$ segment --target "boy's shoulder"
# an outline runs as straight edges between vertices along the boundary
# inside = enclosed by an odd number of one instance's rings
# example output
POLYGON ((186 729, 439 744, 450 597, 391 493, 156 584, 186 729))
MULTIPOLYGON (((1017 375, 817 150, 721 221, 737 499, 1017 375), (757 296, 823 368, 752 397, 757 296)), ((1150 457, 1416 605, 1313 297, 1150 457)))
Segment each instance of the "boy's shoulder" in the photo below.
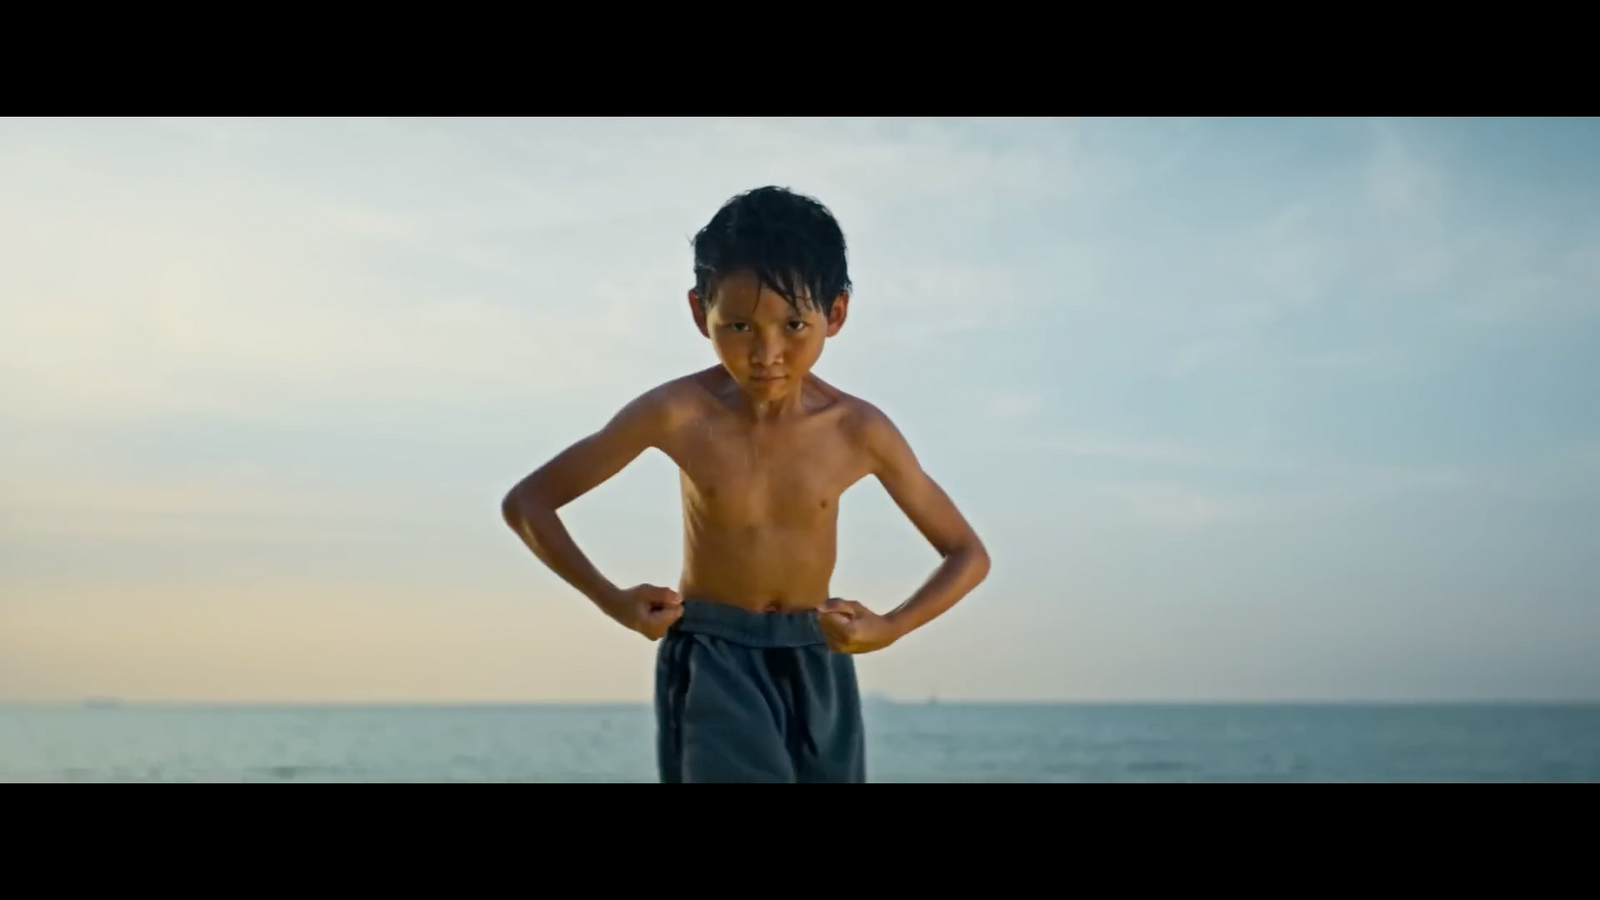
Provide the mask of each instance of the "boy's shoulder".
POLYGON ((861 434, 888 423, 888 418, 879 408, 859 395, 853 394, 812 375, 808 377, 808 385, 826 405, 827 411, 838 416, 842 426, 852 433, 861 434))
POLYGON ((695 422, 715 412, 720 402, 717 397, 729 387, 728 375, 719 365, 669 379, 643 392, 630 401, 624 409, 624 413, 650 422, 658 428, 670 429, 695 422))
POLYGON ((719 393, 726 391, 731 385, 730 379, 720 365, 706 368, 670 379, 648 390, 633 402, 645 405, 661 413, 678 417, 701 415, 715 407, 719 393))
POLYGON ((841 432, 851 444, 862 450, 876 453, 891 450, 901 441, 900 432, 891 419, 881 408, 866 399, 811 376, 811 381, 831 405, 829 411, 837 415, 841 432))
POLYGON ((710 386, 709 378, 713 375, 713 369, 706 369, 672 378, 653 387, 641 394, 634 402, 642 403, 658 409, 676 408, 701 400, 710 386))
POLYGON ((609 427, 647 434, 653 440, 662 434, 682 425, 697 414, 698 393, 702 390, 696 382, 697 373, 668 380, 644 391, 627 402, 614 416, 609 427))

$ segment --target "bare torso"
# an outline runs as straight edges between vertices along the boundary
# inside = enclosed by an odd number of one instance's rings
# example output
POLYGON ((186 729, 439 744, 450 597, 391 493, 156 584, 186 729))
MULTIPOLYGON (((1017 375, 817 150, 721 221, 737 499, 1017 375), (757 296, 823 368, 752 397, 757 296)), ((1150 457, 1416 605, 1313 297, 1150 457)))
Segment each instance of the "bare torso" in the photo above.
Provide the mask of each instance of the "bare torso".
POLYGON ((836 558, 838 503, 843 493, 872 470, 859 439, 862 403, 813 377, 807 377, 800 402, 792 414, 758 422, 740 408, 733 383, 717 368, 681 380, 677 400, 685 411, 661 448, 679 466, 684 520, 684 558, 679 595, 768 612, 807 610, 827 602, 836 558))

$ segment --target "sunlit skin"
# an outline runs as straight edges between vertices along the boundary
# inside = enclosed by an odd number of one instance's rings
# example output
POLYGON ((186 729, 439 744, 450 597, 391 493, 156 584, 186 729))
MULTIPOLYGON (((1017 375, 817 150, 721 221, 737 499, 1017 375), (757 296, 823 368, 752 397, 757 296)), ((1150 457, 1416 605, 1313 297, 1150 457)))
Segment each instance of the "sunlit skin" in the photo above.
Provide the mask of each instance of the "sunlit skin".
POLYGON ((721 364, 668 382, 638 396, 598 431, 571 445, 511 489, 502 507, 507 521, 537 557, 619 623, 657 641, 681 615, 684 596, 765 612, 816 610, 829 646, 841 653, 863 653, 886 647, 949 609, 986 577, 990 563, 983 544, 949 497, 923 469, 899 430, 880 410, 812 375, 827 339, 838 335, 847 318, 850 296, 841 293, 828 314, 808 301, 795 306, 747 272, 722 278, 705 308, 693 290, 687 300, 695 323, 713 348, 721 364), (651 447, 665 453, 680 468, 685 555, 676 590, 647 583, 622 589, 605 578, 578 549, 556 511, 606 481, 651 447), (932 577, 908 598, 881 616, 861 602, 832 597, 829 588, 835 566, 839 498, 847 489, 871 475, 943 558, 932 577))

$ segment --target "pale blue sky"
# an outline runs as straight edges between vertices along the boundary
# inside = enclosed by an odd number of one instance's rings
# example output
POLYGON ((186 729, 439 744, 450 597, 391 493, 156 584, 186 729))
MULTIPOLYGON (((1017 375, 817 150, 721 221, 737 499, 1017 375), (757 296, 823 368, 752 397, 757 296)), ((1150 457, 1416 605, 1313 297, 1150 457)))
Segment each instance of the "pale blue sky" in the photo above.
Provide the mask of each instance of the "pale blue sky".
MULTIPOLYGON (((774 182, 818 196, 842 220, 857 288, 851 321, 826 351, 818 373, 885 408, 990 543, 992 579, 947 616, 886 651, 859 659, 865 687, 907 697, 1092 700, 1600 699, 1600 578, 1586 555, 1600 526, 1600 183, 1600 126, 1585 120, 514 121, 5 120, 0 136, 0 700, 71 700, 94 693, 152 700, 646 700, 654 646, 616 627, 545 571, 498 521, 498 500, 510 484, 648 386, 715 360, 685 313, 690 237, 732 193, 774 182)), ((676 582, 681 536, 671 463, 652 455, 569 511, 578 541, 618 581, 676 582)), ((917 587, 937 560, 870 481, 846 496, 837 593, 886 611, 917 587)))

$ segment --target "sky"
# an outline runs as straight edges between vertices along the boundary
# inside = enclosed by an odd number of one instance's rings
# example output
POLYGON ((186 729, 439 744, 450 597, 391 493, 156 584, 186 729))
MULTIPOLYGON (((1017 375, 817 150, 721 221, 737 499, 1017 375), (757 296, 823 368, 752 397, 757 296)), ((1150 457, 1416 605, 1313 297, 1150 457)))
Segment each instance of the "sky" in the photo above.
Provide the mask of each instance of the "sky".
MULTIPOLYGON (((992 575, 953 610, 888 649, 856 658, 864 690, 903 699, 1095 702, 1600 700, 1600 571, 1591 564, 1600 507, 1600 124, 1592 120, 1081 120, 0 120, 0 701, 394 703, 646 702, 656 645, 616 625, 540 565, 500 520, 508 487, 647 388, 716 361, 687 312, 692 236, 732 194, 773 183, 817 197, 841 219, 856 289, 847 326, 827 346, 816 373, 886 411, 989 545, 992 575)), ((614 582, 677 584, 682 537, 673 464, 653 452, 562 513, 581 546, 614 582)), ((931 575, 939 560, 871 479, 844 497, 835 593, 887 613, 931 575)))

